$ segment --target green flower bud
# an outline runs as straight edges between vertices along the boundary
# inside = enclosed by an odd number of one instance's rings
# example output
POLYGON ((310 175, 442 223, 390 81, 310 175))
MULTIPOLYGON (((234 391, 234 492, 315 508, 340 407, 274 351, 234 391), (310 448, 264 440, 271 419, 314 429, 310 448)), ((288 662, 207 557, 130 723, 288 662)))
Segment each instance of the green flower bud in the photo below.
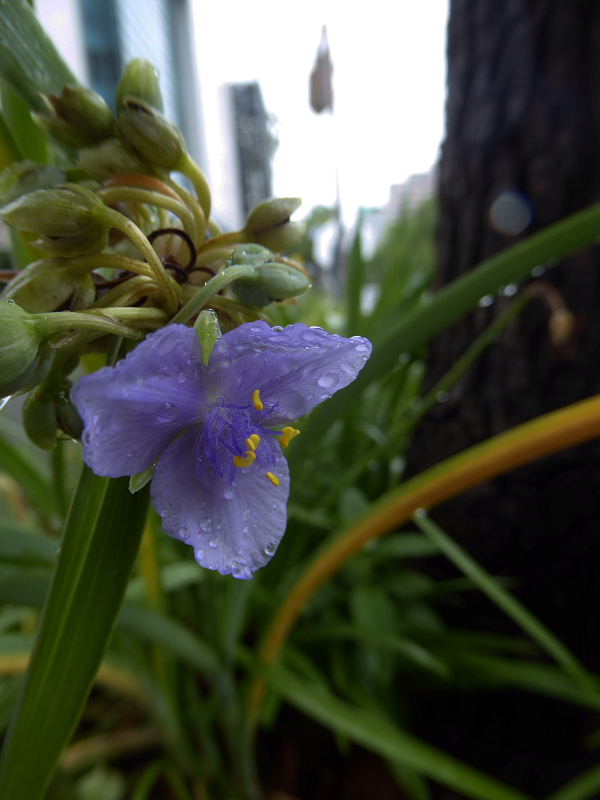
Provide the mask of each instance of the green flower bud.
POLYGON ((107 244, 110 225, 101 216, 106 207, 93 192, 77 184, 65 184, 48 189, 43 189, 32 192, 16 200, 0 209, 0 214, 7 223, 20 230, 40 234, 39 247, 61 256, 74 256, 100 252, 107 244))
POLYGON ((306 229, 302 223, 290 223, 291 214, 301 205, 301 200, 297 198, 278 198, 261 202, 249 214, 244 229, 249 239, 276 252, 285 252, 294 247, 304 235, 306 229))
POLYGON ((125 106, 125 97, 130 96, 140 100, 158 110, 163 112, 163 102, 160 87, 158 71, 150 62, 139 58, 131 60, 126 66, 117 89, 116 98, 116 105, 117 111, 121 111, 125 106))
POLYGON ((304 223, 287 223, 282 226, 265 231, 259 234, 253 234, 254 241, 268 248, 272 251, 281 253, 288 252, 298 245, 304 236, 306 231, 304 223))
POLYGON ((74 439, 80 439, 83 431, 83 422, 80 416, 70 398, 70 392, 72 385, 71 381, 65 379, 62 383, 60 389, 55 398, 55 404, 58 426, 67 435, 74 439))
POLYGON ((247 264, 251 266, 257 266, 271 261, 273 257, 273 253, 260 245, 251 243, 247 243, 235 247, 230 260, 232 265, 240 265, 247 264))
POLYGON ((298 296, 306 291, 311 285, 308 277, 304 272, 288 264, 276 263, 265 264, 257 268, 260 284, 267 294, 274 300, 282 300, 298 296))
POLYGON ((23 421, 26 434, 33 443, 42 449, 51 450, 56 446, 57 417, 54 399, 44 384, 35 388, 29 395, 23 407, 23 421))
POLYGON ((123 107, 118 116, 119 133, 123 143, 142 159, 150 165, 168 170, 178 169, 185 160, 187 155, 185 142, 180 130, 149 104, 143 102, 134 97, 123 97, 123 107))
POLYGON ((0 173, 0 207, 6 205, 21 196, 42 188, 46 188, 65 181, 66 177, 65 173, 58 168, 40 165, 30 160, 25 160, 12 164, 0 173))
POLYGON ((44 332, 40 322, 11 301, 0 301, 0 328, 2 335, 0 342, 0 396, 4 397, 35 383, 48 359, 48 352, 42 345, 44 338, 44 332))
POLYGON ((18 272, 2 292, 2 300, 13 300, 24 310, 31 313, 40 313, 53 311, 67 304, 70 298, 69 307, 73 310, 88 307, 95 297, 95 288, 91 276, 76 269, 65 259, 44 259, 30 264, 25 268, 18 272))
POLYGON ((261 202, 250 211, 244 228, 248 233, 256 234, 285 225, 289 223, 291 215, 298 209, 302 201, 298 198, 276 198, 261 202))
POLYGON ((101 141, 115 134, 116 122, 112 113, 103 98, 91 89, 81 86, 66 85, 61 95, 45 95, 49 111, 33 114, 36 121, 54 138, 61 143, 71 147, 77 148, 101 141))
POLYGON ((310 282, 307 276, 302 271, 287 264, 274 262, 256 265, 255 274, 252 278, 244 278, 236 281, 232 284, 235 292, 240 300, 247 305, 261 307, 275 301, 279 301, 300 295, 310 287, 310 282))
POLYGON ((101 181, 122 174, 140 173, 144 174, 150 172, 148 165, 144 164, 135 154, 130 151, 116 138, 111 138, 95 146, 80 149, 78 154, 80 166, 92 176, 101 181))

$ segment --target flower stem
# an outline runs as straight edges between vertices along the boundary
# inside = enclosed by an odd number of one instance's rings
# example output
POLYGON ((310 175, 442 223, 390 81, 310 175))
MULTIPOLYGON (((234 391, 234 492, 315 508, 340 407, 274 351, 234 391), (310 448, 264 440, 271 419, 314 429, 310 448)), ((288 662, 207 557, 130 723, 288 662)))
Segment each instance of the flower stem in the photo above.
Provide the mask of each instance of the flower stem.
MULTIPOLYGON (((260 650, 259 657, 264 665, 275 662, 294 624, 316 591, 368 542, 396 529, 421 508, 430 509, 471 487, 542 457, 598 437, 598 425, 600 396, 595 396, 533 420, 475 446, 414 477, 401 486, 380 498, 367 516, 332 541, 327 542, 288 594, 271 624, 260 650)), ((265 680, 259 676, 251 688, 248 721, 250 728, 254 728, 265 696, 265 680)))
POLYGON ((111 187, 97 192, 97 196, 106 204, 110 206, 122 201, 145 204, 165 209, 173 213, 182 221, 184 229, 194 242, 197 238, 196 224, 194 217, 188 208, 181 202, 160 192, 134 187, 111 187))
POLYGON ((152 271, 152 275, 164 294, 166 307, 169 313, 173 313, 179 305, 179 300, 177 292, 178 286, 169 276, 162 264, 156 252, 142 231, 130 220, 122 214, 105 206, 102 210, 103 218, 113 227, 126 235, 136 246, 145 257, 152 271))
POLYGON ((130 338, 142 338, 144 334, 126 323, 142 323, 145 327, 149 322, 151 328, 167 320, 165 314, 161 309, 149 308, 126 308, 111 308, 109 312, 102 309, 90 309, 84 312, 55 312, 35 315, 45 335, 50 336, 72 330, 79 330, 90 329, 106 334, 114 334, 130 338))
POLYGON ((208 221, 210 217, 211 205, 211 197, 209 184, 203 172, 192 158, 186 153, 181 164, 178 165, 177 169, 189 178, 193 185, 206 220, 208 221))
POLYGON ((247 265, 235 265, 225 269, 209 280, 180 310, 171 320, 172 323, 184 323, 188 321, 201 310, 206 303, 216 294, 234 281, 243 278, 252 278, 255 273, 254 267, 247 265))
POLYGON ((180 196, 193 216, 195 221, 196 229, 196 237, 191 237, 197 247, 205 239, 207 228, 207 221, 202 207, 193 195, 176 182, 170 179, 165 179, 164 183, 180 196))

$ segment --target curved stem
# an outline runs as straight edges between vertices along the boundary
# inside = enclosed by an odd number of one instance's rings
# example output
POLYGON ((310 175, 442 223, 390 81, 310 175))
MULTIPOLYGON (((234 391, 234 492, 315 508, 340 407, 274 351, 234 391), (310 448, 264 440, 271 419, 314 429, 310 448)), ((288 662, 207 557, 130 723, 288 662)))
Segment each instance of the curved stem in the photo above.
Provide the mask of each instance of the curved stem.
POLYGON ((170 278, 163 266, 156 252, 142 231, 130 220, 122 214, 105 206, 102 210, 102 216, 111 226, 125 234, 135 245, 145 257, 151 269, 154 279, 164 294, 166 307, 170 313, 174 313, 179 305, 179 299, 177 293, 177 285, 170 278))
POLYGON ((185 230, 194 242, 197 238, 196 224, 194 217, 188 208, 179 200, 156 191, 140 188, 123 186, 104 189, 97 192, 97 196, 106 204, 110 206, 123 201, 150 205, 170 211, 178 217, 182 222, 185 230))
POLYGON ((242 278, 251 278, 255 273, 254 267, 246 265, 236 265, 225 269, 209 280, 194 296, 171 320, 172 323, 184 323, 188 321, 201 310, 208 300, 235 280, 242 278))
POLYGON ((152 277, 154 273, 147 263, 142 261, 124 256, 111 253, 99 253, 87 256, 71 258, 64 261, 64 265, 67 269, 72 266, 75 267, 76 271, 84 274, 95 269, 115 269, 132 272, 143 276, 152 277))
POLYGON ((202 207, 193 195, 176 182, 169 178, 165 178, 164 183, 181 197, 194 218, 196 227, 196 238, 192 237, 195 244, 197 246, 204 241, 207 229, 207 221, 202 207))
MULTIPOLYGON (((293 626, 307 604, 318 589, 368 542, 397 528, 421 508, 429 509, 475 485, 547 455, 598 437, 600 432, 600 396, 595 396, 533 420, 473 447, 416 476, 397 489, 384 495, 374 506, 369 515, 331 542, 326 543, 290 591, 272 622, 259 652, 259 658, 265 665, 275 661, 293 626)), ((251 687, 248 723, 251 729, 255 726, 265 693, 265 679, 258 677, 251 687)))
POLYGON ((203 172, 193 159, 186 153, 180 165, 176 169, 181 172, 189 178, 193 185, 206 220, 208 221, 210 217, 211 207, 211 196, 209 184, 203 172))
POLYGON ((151 308, 126 308, 112 308, 106 311, 102 309, 91 309, 84 312, 55 312, 44 314, 37 314, 36 318, 40 323, 42 329, 46 336, 50 336, 70 330, 94 330, 102 333, 119 335, 129 338, 142 338, 143 334, 135 328, 129 327, 126 323, 149 323, 153 327, 166 321, 165 313, 161 309, 151 308))

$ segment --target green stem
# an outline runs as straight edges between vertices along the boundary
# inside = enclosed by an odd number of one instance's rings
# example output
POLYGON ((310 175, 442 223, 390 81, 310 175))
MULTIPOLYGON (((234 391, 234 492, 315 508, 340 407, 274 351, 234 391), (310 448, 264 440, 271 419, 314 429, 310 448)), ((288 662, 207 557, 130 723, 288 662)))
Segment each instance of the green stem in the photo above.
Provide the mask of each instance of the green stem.
POLYGON ((68 269, 74 266, 74 271, 78 274, 85 274, 96 269, 116 269, 130 272, 148 277, 153 277, 154 273, 147 263, 124 256, 111 253, 100 253, 87 256, 73 258, 62 260, 64 267, 68 269))
POLYGON ((201 206, 193 195, 175 181, 165 177, 164 183, 175 191, 179 195, 193 215, 196 227, 196 238, 192 237, 193 241, 198 245, 204 241, 207 229, 207 221, 203 210, 201 206))
POLYGON ((180 218, 186 231, 192 240, 196 242, 197 234, 195 220, 193 215, 185 205, 173 198, 159 192, 146 189, 131 187, 112 187, 96 192, 97 196, 106 204, 110 206, 122 201, 151 205, 171 212, 180 218))
POLYGON ((184 323, 188 321, 201 310, 206 303, 215 295, 234 281, 243 278, 252 278, 256 272, 253 267, 246 265, 236 265, 225 269, 209 280, 173 318, 171 323, 184 323))
POLYGON ((209 184, 203 172, 189 154, 186 153, 181 164, 176 168, 189 178, 193 185, 206 220, 208 221, 210 217, 211 207, 211 196, 209 184))
POLYGON ((177 293, 177 285, 171 280, 163 266, 156 252, 142 231, 130 220, 122 214, 105 206, 102 210, 102 218, 108 222, 111 226, 125 234, 135 245, 145 257, 151 269, 154 279, 163 292, 167 309, 171 314, 176 310, 179 304, 177 293))
POLYGON ((151 308, 110 308, 109 310, 97 309, 91 309, 84 312, 55 312, 35 315, 45 336, 50 336, 72 330, 93 330, 108 334, 114 334, 131 338, 142 338, 143 334, 135 328, 129 327, 126 323, 150 323, 151 327, 166 320, 164 312, 159 309, 151 308))

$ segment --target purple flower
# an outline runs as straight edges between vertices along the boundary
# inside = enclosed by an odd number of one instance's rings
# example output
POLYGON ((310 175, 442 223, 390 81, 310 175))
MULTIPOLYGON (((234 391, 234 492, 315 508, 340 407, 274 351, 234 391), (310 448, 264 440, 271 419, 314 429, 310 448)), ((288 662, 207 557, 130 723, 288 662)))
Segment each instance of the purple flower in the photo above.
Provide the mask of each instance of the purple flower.
POLYGON ((81 379, 72 390, 72 398, 84 422, 84 461, 99 475, 117 477, 138 474, 156 464, 150 495, 167 533, 193 546, 198 563, 206 567, 247 579, 273 555, 285 529, 289 479, 287 462, 281 449, 299 432, 289 424, 354 380, 371 353, 371 342, 361 337, 346 338, 300 324, 275 329, 260 321, 242 325, 217 340, 207 366, 203 364, 200 342, 194 329, 176 323, 151 334, 115 367, 107 367, 81 379))

